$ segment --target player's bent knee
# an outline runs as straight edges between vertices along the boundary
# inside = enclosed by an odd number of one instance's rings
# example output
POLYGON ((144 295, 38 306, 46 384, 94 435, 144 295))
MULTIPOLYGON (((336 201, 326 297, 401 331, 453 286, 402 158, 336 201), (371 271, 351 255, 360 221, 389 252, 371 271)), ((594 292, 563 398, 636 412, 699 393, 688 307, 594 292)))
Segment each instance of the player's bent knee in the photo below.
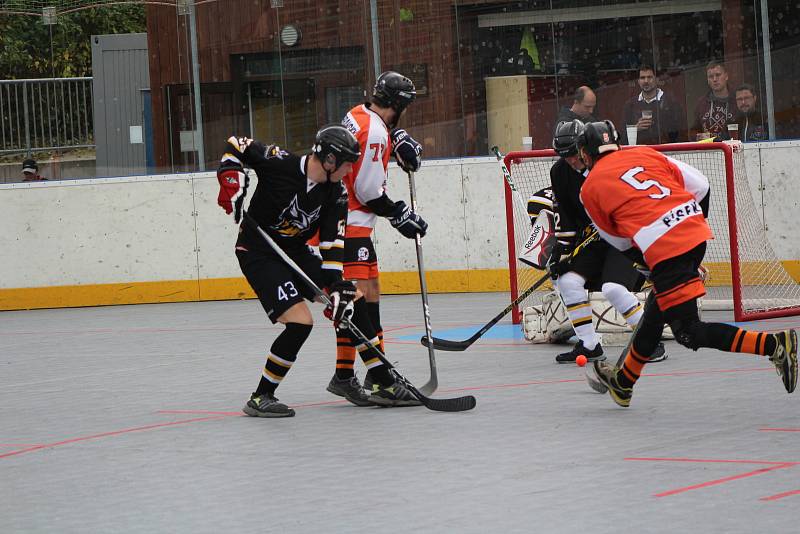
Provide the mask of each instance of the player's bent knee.
POLYGON ((313 326, 314 322, 309 308, 305 302, 301 301, 293 305, 277 318, 277 322, 284 324, 293 323, 302 324, 311 327, 313 326))
POLYGON ((556 281, 557 286, 560 292, 578 290, 583 291, 586 283, 585 279, 574 271, 570 271, 560 276, 556 281))
POLYGON ((682 345, 695 351, 702 346, 709 346, 706 339, 706 333, 702 322, 695 318, 690 319, 678 319, 672 320, 669 324, 677 342, 682 345))

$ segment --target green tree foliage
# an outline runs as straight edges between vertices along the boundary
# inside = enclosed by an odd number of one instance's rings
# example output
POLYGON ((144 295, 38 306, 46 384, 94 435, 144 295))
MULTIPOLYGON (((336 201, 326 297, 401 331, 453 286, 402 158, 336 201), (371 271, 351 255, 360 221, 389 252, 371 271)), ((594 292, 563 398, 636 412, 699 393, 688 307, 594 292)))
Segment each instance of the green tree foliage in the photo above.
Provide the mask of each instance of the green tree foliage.
POLYGON ((114 6, 94 7, 66 14, 58 14, 56 25, 52 26, 52 61, 51 56, 51 34, 49 26, 43 24, 40 16, 0 14, 0 34, 2 41, 0 48, 0 75, 3 79, 91 76, 91 36, 96 35, 145 32, 146 27, 144 6, 140 4, 123 4, 114 6))

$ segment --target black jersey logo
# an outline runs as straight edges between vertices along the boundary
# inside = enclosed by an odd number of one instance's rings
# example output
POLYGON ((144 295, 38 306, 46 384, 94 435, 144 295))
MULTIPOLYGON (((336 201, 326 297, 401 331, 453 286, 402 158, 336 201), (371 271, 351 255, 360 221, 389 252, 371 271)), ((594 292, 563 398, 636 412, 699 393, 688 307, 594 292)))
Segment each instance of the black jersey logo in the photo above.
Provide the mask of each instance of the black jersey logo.
POLYGON ((277 225, 273 227, 277 232, 287 237, 293 237, 309 229, 319 217, 321 209, 321 205, 309 213, 305 212, 300 208, 297 195, 296 194, 288 207, 284 209, 280 216, 280 221, 277 225))

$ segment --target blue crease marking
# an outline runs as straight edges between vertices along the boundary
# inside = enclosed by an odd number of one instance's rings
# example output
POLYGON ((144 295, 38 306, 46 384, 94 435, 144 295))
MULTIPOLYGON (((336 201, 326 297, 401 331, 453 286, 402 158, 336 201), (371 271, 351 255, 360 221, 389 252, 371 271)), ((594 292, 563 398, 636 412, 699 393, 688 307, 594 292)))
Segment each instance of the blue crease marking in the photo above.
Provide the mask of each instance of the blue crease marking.
MULTIPOLYGON (((519 325, 507 324, 509 325, 496 325, 483 335, 480 339, 507 340, 524 340, 524 336, 519 325)), ((478 325, 474 326, 442 329, 433 329, 433 335, 438 338, 460 341, 469 338, 479 330, 483 325, 478 325)), ((416 341, 426 334, 422 329, 421 331, 397 337, 396 339, 406 341, 416 341)))

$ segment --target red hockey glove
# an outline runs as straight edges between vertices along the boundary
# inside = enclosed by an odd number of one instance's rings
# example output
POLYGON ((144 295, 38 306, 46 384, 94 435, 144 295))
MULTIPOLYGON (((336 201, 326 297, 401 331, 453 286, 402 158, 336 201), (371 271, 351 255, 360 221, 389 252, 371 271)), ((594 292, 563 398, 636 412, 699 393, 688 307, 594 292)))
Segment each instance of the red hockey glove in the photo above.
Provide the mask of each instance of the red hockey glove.
POLYGON ((324 311, 325 317, 334 322, 334 326, 338 328, 340 322, 344 320, 349 321, 354 312, 354 300, 356 296, 356 289, 354 284, 349 281, 339 281, 333 283, 329 288, 329 296, 331 304, 326 307, 324 311))
POLYGON ((230 168, 220 168, 217 172, 217 177, 220 185, 220 189, 217 202, 225 211, 228 214, 234 213, 234 219, 236 223, 240 223, 242 210, 247 191, 249 184, 249 176, 240 168, 228 167, 230 168))

